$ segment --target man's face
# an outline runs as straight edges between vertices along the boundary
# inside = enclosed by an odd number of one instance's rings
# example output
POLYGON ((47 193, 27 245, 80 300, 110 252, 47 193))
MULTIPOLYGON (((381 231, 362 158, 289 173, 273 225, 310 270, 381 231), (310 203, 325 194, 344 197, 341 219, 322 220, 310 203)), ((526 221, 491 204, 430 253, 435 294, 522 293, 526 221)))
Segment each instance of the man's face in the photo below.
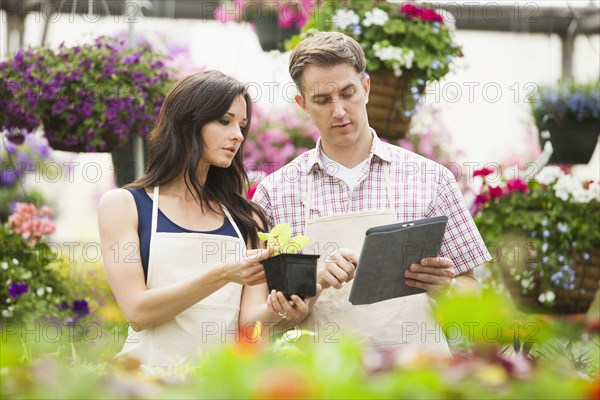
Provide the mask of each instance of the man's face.
POLYGON ((314 66, 310 66, 304 71, 303 96, 296 96, 296 102, 308 113, 319 132, 325 149, 334 147, 338 149, 365 144, 369 146, 371 141, 366 108, 370 86, 370 77, 362 78, 350 64, 342 63, 330 68, 314 66))

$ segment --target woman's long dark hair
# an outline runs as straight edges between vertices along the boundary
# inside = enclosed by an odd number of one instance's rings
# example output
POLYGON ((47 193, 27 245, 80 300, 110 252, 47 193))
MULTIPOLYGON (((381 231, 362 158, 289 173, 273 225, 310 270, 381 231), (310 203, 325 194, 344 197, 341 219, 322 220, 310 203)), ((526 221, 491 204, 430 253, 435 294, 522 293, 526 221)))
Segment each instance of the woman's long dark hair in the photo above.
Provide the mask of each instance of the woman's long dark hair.
POLYGON ((241 130, 245 139, 249 131, 252 107, 250 97, 242 83, 218 71, 209 71, 191 75, 175 83, 166 96, 155 128, 148 137, 148 164, 146 172, 143 177, 129 185, 130 188, 142 188, 163 185, 183 175, 186 186, 198 200, 201 207, 206 207, 214 212, 221 213, 211 206, 210 202, 224 205, 230 212, 236 223, 245 229, 251 247, 257 247, 258 241, 257 230, 265 230, 268 224, 260 207, 244 198, 244 190, 249 182, 242 160, 243 147, 240 147, 229 168, 210 167, 205 184, 201 184, 198 172, 201 158, 205 147, 201 132, 205 124, 223 117, 237 96, 243 96, 247 106, 247 125, 241 130), (258 214, 263 226, 256 223, 253 214, 258 214))

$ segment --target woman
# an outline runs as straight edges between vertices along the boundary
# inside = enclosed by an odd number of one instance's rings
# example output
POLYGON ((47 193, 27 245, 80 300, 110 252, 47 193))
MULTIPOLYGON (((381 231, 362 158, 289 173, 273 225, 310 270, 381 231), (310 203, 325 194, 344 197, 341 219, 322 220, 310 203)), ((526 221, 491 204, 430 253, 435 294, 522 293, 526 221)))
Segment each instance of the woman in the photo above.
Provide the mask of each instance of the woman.
MULTIPOLYGON (((241 300, 252 319, 274 324, 282 319, 280 311, 290 307, 281 293, 273 293, 266 303, 257 296, 244 300, 243 285, 264 284, 265 278, 261 262, 272 255, 267 249, 259 249, 257 231, 266 227, 266 221, 259 207, 244 198, 243 190, 248 181, 241 159, 241 147, 250 126, 251 105, 249 96, 241 83, 215 70, 189 76, 176 83, 166 96, 156 127, 148 138, 149 154, 147 171, 143 177, 125 189, 110 190, 102 198, 99 205, 99 224, 103 259, 108 280, 123 313, 130 324, 130 332, 122 352, 142 360, 143 364, 151 366, 168 366, 182 359, 191 359, 211 344, 235 340, 241 300)), ((305 318, 309 306, 297 297, 293 303, 296 318, 305 318)))

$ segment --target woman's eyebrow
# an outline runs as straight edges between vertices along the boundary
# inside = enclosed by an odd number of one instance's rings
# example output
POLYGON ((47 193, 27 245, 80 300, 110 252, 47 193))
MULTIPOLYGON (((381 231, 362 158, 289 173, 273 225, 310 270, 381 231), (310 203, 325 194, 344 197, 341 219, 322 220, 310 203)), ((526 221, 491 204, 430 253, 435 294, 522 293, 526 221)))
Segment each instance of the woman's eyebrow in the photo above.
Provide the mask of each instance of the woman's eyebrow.
MULTIPOLYGON (((235 118, 236 117, 234 113, 228 111, 227 113, 226 111, 226 114, 231 116, 235 118)), ((247 118, 243 118, 242 121, 247 121, 247 118)))

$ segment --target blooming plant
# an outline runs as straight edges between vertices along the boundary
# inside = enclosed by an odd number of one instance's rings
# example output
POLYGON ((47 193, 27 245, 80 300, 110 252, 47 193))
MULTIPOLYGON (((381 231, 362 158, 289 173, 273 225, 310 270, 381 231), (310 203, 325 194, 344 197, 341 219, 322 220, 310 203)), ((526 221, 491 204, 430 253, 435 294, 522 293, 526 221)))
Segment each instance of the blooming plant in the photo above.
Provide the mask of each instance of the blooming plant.
MULTIPOLYGON (((549 307, 553 306, 557 291, 579 291, 585 289, 576 285, 577 281, 582 282, 576 274, 576 263, 589 262, 593 252, 600 247, 600 185, 597 181, 580 182, 574 176, 558 167, 546 167, 533 179, 526 181, 520 178, 508 179, 498 179, 498 175, 494 170, 486 168, 475 171, 474 175, 483 178, 481 193, 475 199, 474 219, 485 241, 493 252, 492 246, 503 244, 507 235, 516 234, 517 247, 502 246, 497 249, 499 258, 509 252, 517 252, 516 266, 520 263, 524 268, 511 268, 510 275, 520 283, 523 294, 533 291, 540 294, 537 299, 539 304, 549 307)), ((491 274, 499 273, 495 267, 491 274)))
POLYGON ((436 81, 447 74, 454 59, 462 56, 461 49, 453 42, 451 28, 444 23, 443 17, 432 9, 417 4, 405 4, 401 7, 380 0, 352 0, 336 1, 326 0, 311 16, 301 34, 292 40, 288 47, 293 48, 305 37, 316 31, 339 31, 352 37, 359 42, 365 51, 368 73, 383 69, 393 70, 395 76, 400 76, 408 70, 414 84, 436 81))
POLYGON ((298 235, 291 238, 291 226, 287 223, 281 223, 274 226, 269 233, 258 232, 258 235, 261 240, 266 241, 268 247, 274 248, 274 255, 283 254, 294 254, 299 252, 302 248, 308 244, 309 238, 303 235, 298 235))
POLYGON ((234 21, 239 22, 245 21, 252 22, 256 22, 260 20, 275 21, 277 18, 278 26, 283 29, 295 27, 300 29, 306 24, 316 0, 231 0, 220 4, 215 11, 214 15, 216 19, 222 22, 234 21))
POLYGON ((530 101, 535 121, 539 124, 548 116, 553 118, 558 121, 569 119, 580 121, 589 120, 600 120, 600 80, 596 82, 588 84, 572 83, 566 85, 562 84, 557 87, 546 86, 541 88, 531 96, 530 101))
POLYGON ((263 111, 258 106, 253 108, 253 112, 251 132, 244 144, 244 164, 248 170, 261 172, 269 174, 279 169, 298 156, 314 146, 319 136, 319 132, 305 115, 299 113, 296 108, 268 114, 263 111))
POLYGON ((46 237, 55 231, 55 226, 51 220, 52 210, 45 205, 38 209, 35 205, 28 203, 17 203, 16 212, 9 217, 8 222, 0 227, 0 240, 2 244, 0 251, 0 303, 1 321, 19 321, 44 317, 55 317, 68 324, 88 315, 89 311, 87 301, 83 299, 76 299, 71 283, 68 278, 55 269, 58 260, 55 252, 46 242, 46 237))
MULTIPOLYGON (((57 164, 53 165, 58 168, 45 168, 50 159, 50 149, 47 141, 41 134, 34 134, 26 135, 23 144, 17 145, 7 139, 6 132, 0 132, 0 163, 2 167, 0 174, 0 221, 6 222, 16 202, 24 200, 22 185, 28 181, 28 175, 40 174, 49 181, 54 181, 58 173, 62 173, 57 164)), ((40 192, 34 187, 29 187, 27 191, 27 197, 36 203, 41 204, 45 202, 40 192)))
POLYGON ((8 111, 0 114, 0 129, 9 131, 11 140, 21 142, 25 134, 43 125, 45 135, 52 147, 65 150, 94 152, 110 150, 115 147, 128 144, 133 136, 146 136, 154 123, 171 82, 170 76, 161 57, 143 49, 125 48, 122 43, 108 37, 98 37, 94 42, 69 48, 62 45, 57 49, 38 47, 19 50, 11 60, 0 63, 1 78, 0 83, 4 94, 0 99, 0 108, 8 111))

